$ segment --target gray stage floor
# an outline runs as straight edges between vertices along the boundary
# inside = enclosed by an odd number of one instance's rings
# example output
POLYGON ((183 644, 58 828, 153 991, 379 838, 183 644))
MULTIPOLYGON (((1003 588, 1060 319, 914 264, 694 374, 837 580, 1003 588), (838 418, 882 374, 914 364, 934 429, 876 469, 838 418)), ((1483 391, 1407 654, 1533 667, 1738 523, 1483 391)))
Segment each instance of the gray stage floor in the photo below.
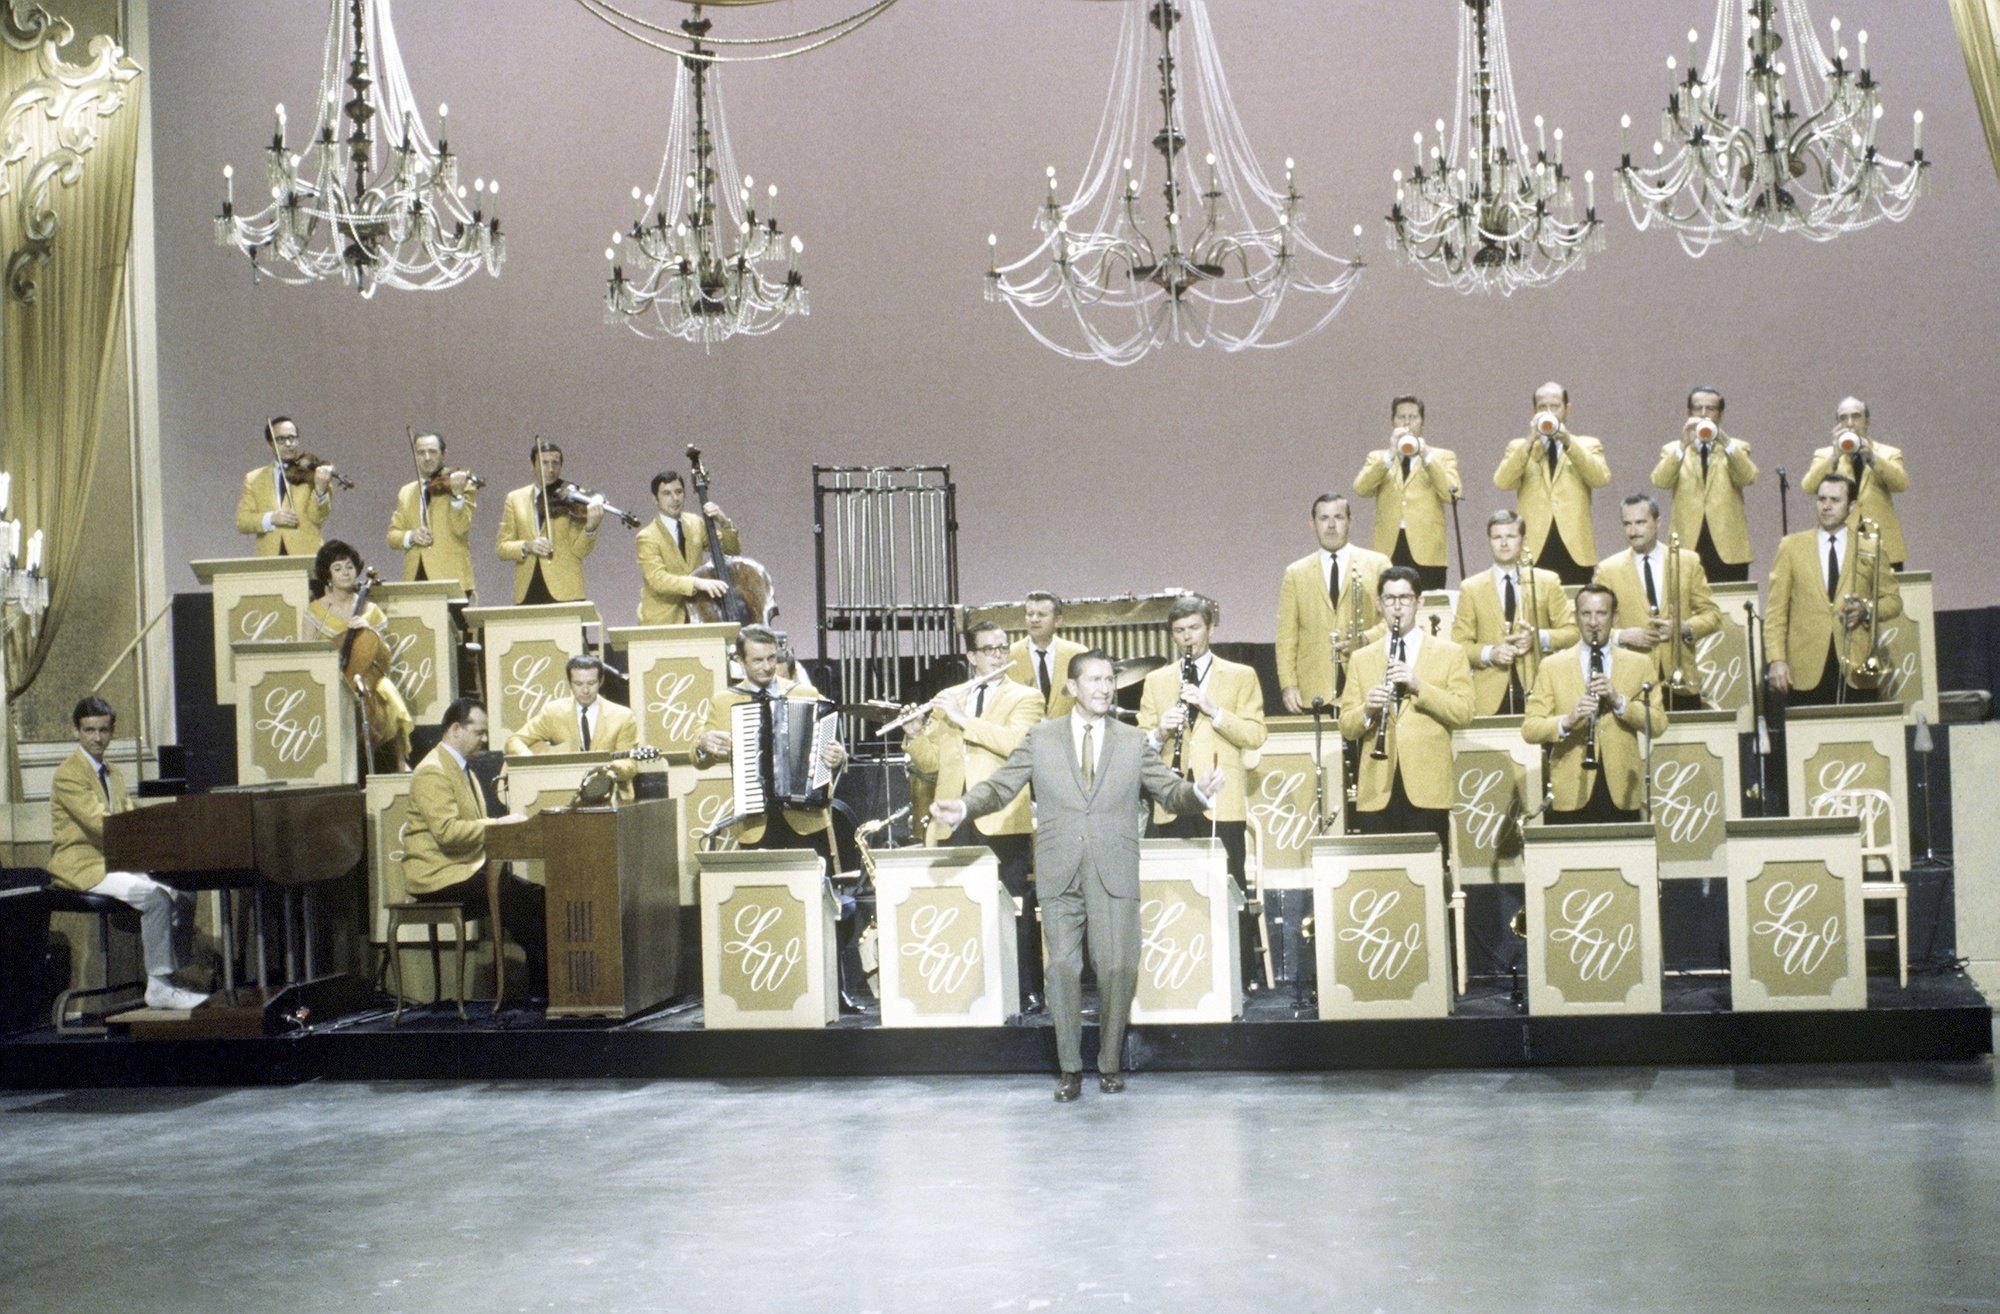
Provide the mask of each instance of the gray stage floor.
POLYGON ((773 1311, 1316 1310, 1984 1310, 2000 1308, 2000 1125, 1991 1063, 1961 1065, 1326 1075, 1137 1074, 1127 1094, 1054 1106, 1048 1080, 1023 1077, 551 1084, 319 1084, 283 1089, 0 1093, 0 1307, 16 1311, 617 1310, 773 1311))

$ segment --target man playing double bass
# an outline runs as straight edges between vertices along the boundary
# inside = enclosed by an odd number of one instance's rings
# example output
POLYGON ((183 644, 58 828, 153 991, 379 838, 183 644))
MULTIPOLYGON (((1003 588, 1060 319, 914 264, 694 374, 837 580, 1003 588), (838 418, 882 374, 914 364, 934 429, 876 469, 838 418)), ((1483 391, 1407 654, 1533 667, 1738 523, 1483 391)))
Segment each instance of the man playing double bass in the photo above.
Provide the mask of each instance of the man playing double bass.
POLYGON ((653 477, 650 487, 659 515, 637 534, 636 553, 642 576, 642 591, 637 618, 641 625, 684 624, 688 619, 688 605, 694 598, 721 599, 728 592, 728 581, 695 575, 695 571, 709 561, 708 519, 714 519, 723 553, 736 556, 741 550, 737 528, 713 501, 704 504, 701 515, 685 511, 687 488, 680 472, 664 469, 653 477))

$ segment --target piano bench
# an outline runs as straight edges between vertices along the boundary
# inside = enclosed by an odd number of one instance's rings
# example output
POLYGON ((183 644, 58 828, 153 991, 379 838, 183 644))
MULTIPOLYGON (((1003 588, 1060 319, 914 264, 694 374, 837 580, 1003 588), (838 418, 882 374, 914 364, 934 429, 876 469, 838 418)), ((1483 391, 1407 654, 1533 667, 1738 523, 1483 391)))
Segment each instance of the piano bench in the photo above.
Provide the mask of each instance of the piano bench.
POLYGON ((453 928, 457 986, 456 997, 458 1014, 461 1022, 468 1021, 465 1006, 465 957, 466 921, 463 909, 456 904, 409 901, 385 904, 388 919, 385 949, 390 967, 391 989, 396 1001, 391 1026, 399 1025, 404 1003, 402 984, 401 957, 404 946, 399 933, 403 925, 422 925, 426 927, 436 993, 434 1003, 442 1001, 441 955, 437 934, 438 925, 449 925, 453 928))
MULTIPOLYGON (((120 900, 86 891, 74 891, 50 885, 42 893, 49 914, 68 912, 95 916, 97 920, 102 984, 94 987, 75 987, 63 990, 53 1005, 51 1020, 59 1035, 106 1035, 106 1026, 81 1021, 90 1013, 79 1010, 76 1022, 70 1020, 69 1009, 72 1001, 144 991, 145 979, 116 983, 110 981, 110 923, 113 915, 135 913, 132 908, 120 900)), ((112 1010, 107 1008, 96 1015, 100 1017, 112 1010)))

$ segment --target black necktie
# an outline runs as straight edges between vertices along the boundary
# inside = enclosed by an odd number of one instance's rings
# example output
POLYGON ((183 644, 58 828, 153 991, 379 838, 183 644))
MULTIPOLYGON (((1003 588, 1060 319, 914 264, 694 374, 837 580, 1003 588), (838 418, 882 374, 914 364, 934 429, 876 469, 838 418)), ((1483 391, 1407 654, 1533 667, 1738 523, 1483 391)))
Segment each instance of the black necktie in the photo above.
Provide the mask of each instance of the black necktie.
POLYGON ((1603 657, 1603 649, 1601 645, 1591 644, 1590 672, 1593 679, 1604 674, 1603 657))
POLYGON ((1413 457, 1405 455, 1401 457, 1400 461, 1402 477, 1406 482, 1409 479, 1412 467, 1413 457))
POLYGON ((1656 613, 1660 610, 1660 605, 1650 555, 1642 558, 1644 573, 1644 583, 1649 609, 1656 613))
POLYGON ((98 768, 97 773, 108 805, 112 802, 112 791, 110 783, 108 764, 101 763, 98 768))
POLYGON ((677 549, 685 553, 685 541, 680 520, 676 517, 666 522, 668 526, 670 535, 676 545, 677 549))
POLYGON ((1048 654, 1046 650, 1037 650, 1036 655, 1038 670, 1038 681, 1039 687, 1046 704, 1051 692, 1051 679, 1048 661, 1048 654))
POLYGON ((1510 573, 1504 577, 1503 615, 1507 626, 1511 628, 1516 620, 1518 604, 1517 594, 1513 575, 1510 573))
POLYGON ((1404 640, 1399 637, 1394 640, 1392 647, 1392 660, 1396 663, 1403 663, 1405 659, 1405 649, 1404 640))
POLYGON ((581 748, 584 751, 589 751, 591 747, 591 734, 589 713, 587 708, 579 708, 581 748))
POLYGON ((1704 479, 1708 473, 1710 457, 1710 443, 1702 442, 1699 447, 1701 465, 1704 479))
POLYGON ((1826 561, 1826 590, 1828 601, 1834 600, 1837 595, 1840 570, 1836 537, 1829 534, 1826 561))
POLYGON ((483 815, 488 811, 485 797, 479 782, 468 760, 464 764, 464 769, 468 784, 471 789, 479 811, 483 815))
POLYGON ((983 682, 977 686, 974 713, 975 718, 982 716, 988 685, 983 682))
POLYGON ((1555 477, 1558 465, 1560 449, 1554 438, 1546 439, 1547 453, 1546 457, 1548 470, 1551 480, 1555 477))
POLYGON ((1337 555, 1330 557, 1330 568, 1328 578, 1328 594, 1329 600, 1337 614, 1340 602, 1340 567, 1337 555))

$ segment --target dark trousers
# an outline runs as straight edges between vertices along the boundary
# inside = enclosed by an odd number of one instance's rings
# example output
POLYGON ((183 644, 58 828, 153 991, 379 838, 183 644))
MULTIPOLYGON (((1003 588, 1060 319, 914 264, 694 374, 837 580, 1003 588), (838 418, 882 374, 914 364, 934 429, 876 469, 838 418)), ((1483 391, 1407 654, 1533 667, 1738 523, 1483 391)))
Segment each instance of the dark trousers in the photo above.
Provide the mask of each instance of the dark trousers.
POLYGON ((1400 527, 1391 557, 1392 564, 1410 567, 1418 572, 1420 579, 1420 592, 1446 589, 1447 577, 1447 565, 1429 566, 1416 561, 1407 541, 1406 533, 1400 527))
MULTIPOLYGON (((772 807, 765 814, 765 830, 757 842, 741 844, 742 849, 758 851, 803 850, 816 852, 827 861, 828 876, 841 869, 831 815, 826 828, 813 834, 803 834, 794 829, 782 808, 772 807)), ((860 1000, 865 992, 865 975, 859 953, 860 936, 870 921, 874 897, 870 893, 865 907, 860 898, 840 897, 839 971, 842 993, 851 1000, 860 1000)))
POLYGON ((1024 1008, 1030 996, 1041 997, 1045 991, 1040 929, 1038 924, 1036 895, 1032 879, 1033 839, 1032 834, 1007 834, 988 836, 978 832, 972 821, 967 819, 945 841, 945 847, 985 846, 994 854, 999 864, 1000 880, 1010 896, 1019 902, 1020 910, 1015 922, 1019 984, 1024 1008))
MULTIPOLYGON (((1245 855, 1246 822, 1218 821, 1213 823, 1200 813, 1175 816, 1163 823, 1155 819, 1150 825, 1148 834, 1160 838, 1207 840, 1212 832, 1223 848, 1228 873, 1247 894, 1245 855)), ((1240 915, 1239 951, 1243 979, 1259 989, 1263 983, 1261 956, 1258 949, 1256 914, 1247 907, 1240 915)))
POLYGON ((1594 567, 1577 563, 1564 542, 1559 528, 1552 520, 1542 551, 1535 557, 1534 565, 1554 572, 1565 585, 1580 585, 1589 583, 1594 572, 1594 567))
POLYGON ((1610 796, 1604 773, 1600 771, 1596 775, 1592 790, 1581 807, 1569 812, 1551 809, 1547 818, 1550 825, 1624 823, 1641 821, 1643 815, 1639 809, 1619 808, 1610 796))
POLYGON ((526 591, 519 605, 547 605, 557 601, 552 595, 548 587, 539 561, 532 570, 526 591))
POLYGON ((1445 855, 1449 859, 1449 831, 1451 816, 1450 809, 1421 808, 1412 804, 1406 795, 1399 768, 1393 776, 1390 797, 1383 808, 1376 811, 1356 811, 1354 818, 1355 833, 1366 835, 1432 833, 1438 836, 1445 855))
POLYGON ((1830 643, 1820 682, 1809 688, 1801 688, 1795 684, 1792 690, 1782 697, 1785 707, 1834 705, 1841 703, 1872 703, 1880 700, 1880 690, 1863 690, 1844 686, 1844 675, 1835 650, 1830 643))
MULTIPOLYGON (((527 964, 528 994, 544 998, 548 995, 546 889, 503 869, 498 885, 502 930, 522 948, 527 964)), ((424 902, 456 903, 472 917, 485 918, 488 914, 486 875, 484 871, 456 884, 417 896, 424 902)))
POLYGON ((1750 563, 1730 563, 1723 561, 1710 533, 1708 523, 1704 520, 1694 549, 1700 558, 1706 577, 1711 583, 1724 582, 1745 582, 1749 579, 1750 563))

